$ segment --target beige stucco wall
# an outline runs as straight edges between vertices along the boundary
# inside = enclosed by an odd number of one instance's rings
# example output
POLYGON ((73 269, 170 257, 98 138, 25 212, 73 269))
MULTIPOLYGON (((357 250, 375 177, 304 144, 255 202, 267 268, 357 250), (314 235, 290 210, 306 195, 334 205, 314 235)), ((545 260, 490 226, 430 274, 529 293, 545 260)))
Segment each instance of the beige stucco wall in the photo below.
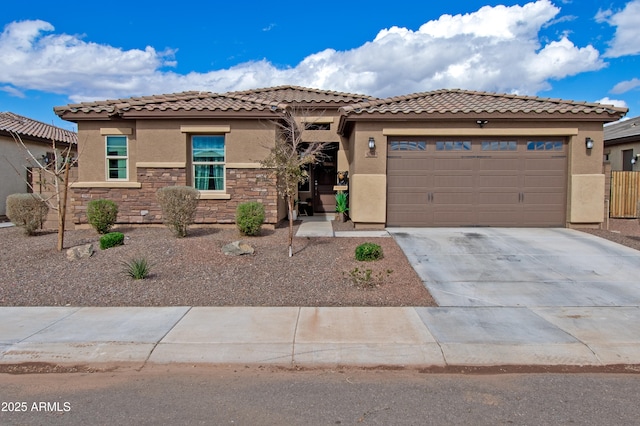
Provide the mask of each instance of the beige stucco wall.
POLYGON ((605 181, 604 174, 596 174, 586 175, 571 175, 571 181, 569 199, 570 197, 570 215, 568 219, 570 223, 574 224, 589 223, 601 223, 604 218, 604 195, 605 181))
POLYGON ((428 122, 405 121, 401 122, 355 122, 349 138, 349 143, 351 158, 351 179, 352 185, 350 214, 354 222, 384 223, 386 216, 386 160, 387 138, 391 136, 449 136, 460 135, 476 137, 487 136, 559 136, 568 141, 567 224, 598 223, 603 221, 604 199, 604 176, 602 172, 603 146, 603 132, 602 123, 562 121, 542 122, 492 119, 485 128, 479 128, 475 120, 428 122), (376 156, 370 156, 367 144, 370 137, 376 140, 376 156), (590 150, 586 149, 585 140, 588 136, 594 140, 594 148, 590 150), (367 191, 366 196, 356 193, 361 189, 367 191))
POLYGON ((136 155, 135 149, 136 135, 135 122, 117 121, 94 121, 90 122, 82 122, 78 123, 78 182, 104 182, 106 174, 106 150, 105 146, 106 140, 100 129, 102 128, 114 129, 109 131, 116 134, 127 133, 129 144, 129 168, 130 172, 132 161, 135 161, 136 155))
POLYGON ((134 120, 118 122, 80 122, 78 126, 81 165, 79 177, 80 183, 105 182, 106 171, 105 148, 106 135, 113 130, 113 134, 127 134, 129 145, 129 172, 128 181, 136 182, 136 165, 147 167, 171 165, 175 167, 186 167, 188 163, 188 147, 191 134, 218 133, 225 133, 226 153, 226 161, 229 166, 243 168, 253 166, 267 155, 275 139, 275 129, 272 123, 253 120, 134 120))
MULTIPOLYGON (((6 215, 6 200, 7 196, 15 193, 27 193, 27 174, 25 166, 36 165, 33 161, 28 160, 29 156, 28 152, 21 146, 19 146, 11 137, 0 136, 0 149, 2 153, 0 160, 0 215, 6 215)), ((40 158, 48 152, 52 152, 53 150, 50 144, 36 143, 23 140, 27 148, 36 158, 40 158)))
POLYGON ((350 179, 350 210, 349 214, 353 222, 357 224, 378 224, 386 222, 386 174, 354 174, 350 179), (380 190, 383 187, 384 191, 380 190))

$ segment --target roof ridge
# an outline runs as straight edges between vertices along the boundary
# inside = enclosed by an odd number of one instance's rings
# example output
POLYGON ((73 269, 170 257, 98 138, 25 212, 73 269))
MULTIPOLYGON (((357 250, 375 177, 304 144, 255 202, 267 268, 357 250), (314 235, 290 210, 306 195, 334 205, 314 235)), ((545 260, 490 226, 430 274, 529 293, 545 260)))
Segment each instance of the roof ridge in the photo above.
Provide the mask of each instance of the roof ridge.
POLYGON ((284 90, 290 90, 315 93, 318 94, 343 96, 350 97, 360 97, 364 98, 377 99, 376 97, 369 95, 358 93, 354 93, 324 89, 293 85, 281 85, 279 86, 265 87, 240 91, 234 91, 224 93, 226 94, 237 94, 244 93, 242 94, 257 93, 270 92, 284 90))

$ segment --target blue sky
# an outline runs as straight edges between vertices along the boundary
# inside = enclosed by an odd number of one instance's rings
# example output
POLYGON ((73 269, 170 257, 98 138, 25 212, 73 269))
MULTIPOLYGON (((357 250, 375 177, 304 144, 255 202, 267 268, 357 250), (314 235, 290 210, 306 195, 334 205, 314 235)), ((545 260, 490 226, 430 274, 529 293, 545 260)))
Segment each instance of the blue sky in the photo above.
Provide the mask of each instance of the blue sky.
POLYGON ((387 1, 349 2, 328 0, 311 4, 285 0, 277 2, 207 2, 184 0, 168 8, 156 1, 139 0, 126 3, 90 3, 77 8, 71 3, 28 0, 3 4, 0 22, 0 111, 9 111, 66 128, 75 126, 57 119, 51 108, 70 103, 192 90, 220 92, 289 84, 385 97, 446 88, 456 88, 606 103, 630 108, 628 117, 640 116, 640 0, 570 0, 437 2, 431 1, 387 1))

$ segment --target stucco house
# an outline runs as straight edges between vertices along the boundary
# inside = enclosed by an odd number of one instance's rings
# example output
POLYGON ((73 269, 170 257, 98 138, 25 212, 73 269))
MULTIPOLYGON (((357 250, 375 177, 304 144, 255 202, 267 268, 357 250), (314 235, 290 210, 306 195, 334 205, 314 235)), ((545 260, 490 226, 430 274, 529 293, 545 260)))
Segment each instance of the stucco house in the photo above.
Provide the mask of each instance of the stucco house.
POLYGON ((611 171, 640 171, 640 165, 638 161, 640 154, 640 117, 636 117, 629 119, 606 125, 604 128, 604 157, 611 165, 611 171))
POLYGON ((233 223, 237 204, 253 199, 263 203, 267 211, 267 223, 274 224, 286 216, 285 205, 277 199, 274 180, 259 164, 275 143, 277 121, 286 107, 298 115, 305 128, 304 141, 330 143, 326 159, 311 169, 309 182, 299 188, 299 200, 309 200, 316 213, 333 213, 334 197, 338 171, 348 171, 349 215, 357 227, 412 226, 559 226, 563 227, 598 226, 603 220, 605 179, 602 170, 603 146, 603 124, 620 119, 628 110, 600 104, 460 90, 441 90, 383 99, 363 95, 288 86, 224 93, 192 92, 65 105, 54 109, 59 117, 77 123, 82 156, 71 199, 77 224, 86 223, 85 211, 88 200, 107 197, 119 203, 119 221, 129 223, 160 223, 163 217, 155 199, 155 190, 166 185, 193 185, 201 191, 196 223, 233 223))
POLYGON ((32 166, 33 162, 29 160, 29 155, 24 148, 16 143, 13 135, 20 137, 29 151, 37 158, 51 162, 54 157, 52 146, 53 140, 61 150, 77 143, 77 133, 9 112, 0 112, 0 165, 0 215, 6 215, 6 196, 16 193, 25 193, 30 191, 26 182, 29 178, 25 167, 32 166))

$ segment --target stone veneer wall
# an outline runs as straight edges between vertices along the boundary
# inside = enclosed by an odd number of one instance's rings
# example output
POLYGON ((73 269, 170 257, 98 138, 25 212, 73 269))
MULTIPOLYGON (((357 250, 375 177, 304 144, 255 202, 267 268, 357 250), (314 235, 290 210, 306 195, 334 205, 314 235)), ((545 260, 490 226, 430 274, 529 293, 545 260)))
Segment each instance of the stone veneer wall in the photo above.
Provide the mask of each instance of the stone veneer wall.
MULTIPOLYGON (((72 208, 74 224, 87 224, 86 209, 88 202, 94 199, 110 199, 117 203, 119 210, 117 223, 142 224, 163 224, 162 211, 156 199, 156 191, 164 186, 186 185, 186 170, 182 168, 141 168, 137 168, 137 181, 142 184, 140 189, 126 188, 73 188, 69 201, 72 208)), ((266 214, 265 223, 276 224, 278 220, 277 203, 277 194, 274 181, 264 169, 226 169, 227 194, 232 198, 225 200, 200 199, 195 218, 195 224, 235 224, 235 212, 239 203, 250 201, 258 201, 264 205, 266 214)))

